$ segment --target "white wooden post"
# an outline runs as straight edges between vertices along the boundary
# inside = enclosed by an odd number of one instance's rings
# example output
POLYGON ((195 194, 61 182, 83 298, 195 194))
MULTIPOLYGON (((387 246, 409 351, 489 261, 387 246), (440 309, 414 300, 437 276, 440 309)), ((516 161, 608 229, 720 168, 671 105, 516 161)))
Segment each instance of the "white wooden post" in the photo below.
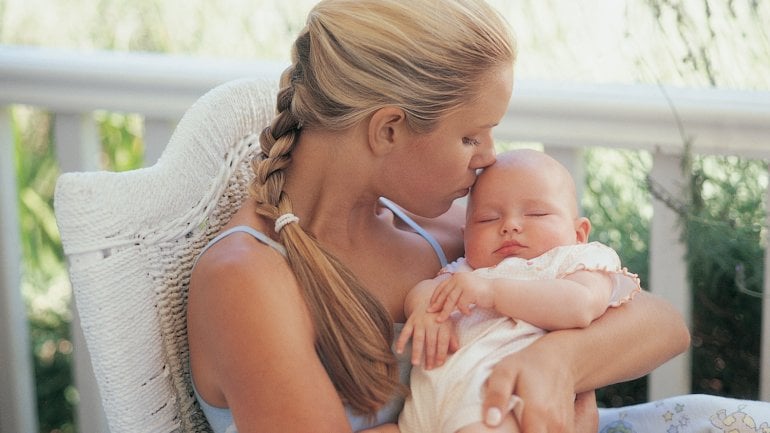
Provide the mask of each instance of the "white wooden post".
POLYGON ((38 429, 31 353, 25 307, 21 295, 21 277, 22 257, 18 208, 16 173, 14 165, 15 158, 9 110, 3 107, 0 111, 0 432, 36 432, 38 429))
POLYGON ((158 159, 168 143, 176 125, 177 121, 173 121, 164 119, 145 117, 144 124, 143 138, 144 146, 144 166, 152 166, 158 159))
POLYGON ((553 145, 546 144, 544 147, 545 152, 565 166, 571 174, 574 180, 576 189, 576 194, 578 198, 578 205, 582 199, 585 188, 585 172, 584 167, 583 152, 582 148, 553 145))
MULTIPOLYGON (((660 200, 653 198, 653 215, 650 244, 650 291, 668 300, 682 313, 687 323, 691 324, 691 300, 685 259, 686 247, 680 239, 679 215, 660 200)), ((655 400, 675 395, 689 393, 691 389, 691 355, 689 350, 652 372, 649 377, 648 388, 649 400, 655 400)), ((664 154, 656 150, 653 155, 652 179, 675 199, 682 199, 686 181, 683 177, 681 167, 682 159, 680 155, 664 154)))
MULTIPOLYGON (((101 152, 98 134, 95 121, 92 115, 86 115, 78 113, 56 113, 54 127, 54 136, 61 172, 76 171, 90 171, 99 169, 101 152)), ((73 302, 73 320, 71 324, 71 333, 73 344, 73 372, 75 385, 79 394, 79 401, 77 409, 77 420, 78 430, 82 432, 109 432, 98 388, 93 371, 76 307, 73 302)))

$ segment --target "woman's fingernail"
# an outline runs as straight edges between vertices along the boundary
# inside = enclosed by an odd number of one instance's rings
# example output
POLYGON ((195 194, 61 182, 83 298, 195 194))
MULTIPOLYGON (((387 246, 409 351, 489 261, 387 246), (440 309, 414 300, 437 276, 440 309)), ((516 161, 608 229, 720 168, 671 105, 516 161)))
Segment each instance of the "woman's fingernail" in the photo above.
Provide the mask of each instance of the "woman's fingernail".
POLYGON ((488 426, 498 426, 502 420, 502 414, 499 408, 493 407, 487 410, 485 421, 488 426))

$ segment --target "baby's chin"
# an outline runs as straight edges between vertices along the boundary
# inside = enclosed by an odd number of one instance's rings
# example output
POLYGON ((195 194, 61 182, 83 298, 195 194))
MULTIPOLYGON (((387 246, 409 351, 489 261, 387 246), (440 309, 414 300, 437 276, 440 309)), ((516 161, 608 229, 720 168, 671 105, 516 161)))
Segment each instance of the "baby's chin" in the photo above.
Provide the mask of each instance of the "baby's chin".
POLYGON ((490 268, 498 265, 506 259, 517 258, 523 260, 530 260, 535 258, 542 254, 508 254, 506 255, 496 255, 491 257, 481 258, 475 258, 466 257, 466 262, 472 269, 485 268, 490 268))

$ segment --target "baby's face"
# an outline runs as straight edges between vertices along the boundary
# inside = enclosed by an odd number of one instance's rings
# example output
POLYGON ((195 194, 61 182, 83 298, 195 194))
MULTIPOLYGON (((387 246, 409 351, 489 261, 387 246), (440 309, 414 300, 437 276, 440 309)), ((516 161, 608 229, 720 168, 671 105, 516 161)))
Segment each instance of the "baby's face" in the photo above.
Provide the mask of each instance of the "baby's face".
POLYGON ((579 226, 583 218, 578 218, 574 193, 574 188, 570 188, 572 178, 563 179, 563 174, 546 164, 535 164, 513 165, 499 162, 482 172, 473 188, 469 203, 465 232, 465 258, 473 268, 494 266, 507 257, 534 258, 557 246, 568 245, 586 241, 588 233, 583 233, 579 226))

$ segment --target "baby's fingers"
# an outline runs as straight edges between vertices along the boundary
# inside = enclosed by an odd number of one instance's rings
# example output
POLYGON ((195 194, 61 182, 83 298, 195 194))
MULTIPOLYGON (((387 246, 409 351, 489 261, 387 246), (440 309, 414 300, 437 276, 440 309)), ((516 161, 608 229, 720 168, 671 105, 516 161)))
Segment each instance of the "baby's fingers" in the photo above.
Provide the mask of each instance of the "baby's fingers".
POLYGON ((456 307, 462 314, 467 315, 471 314, 472 309, 475 305, 474 300, 467 296, 461 296, 456 302, 456 307))
POLYGON ((456 304, 453 303, 449 304, 445 304, 440 311, 436 319, 439 323, 446 321, 450 316, 451 314, 455 309, 455 305, 456 304))
POLYGON ((411 359, 412 365, 420 365, 423 355, 424 348, 425 344, 425 334, 424 329, 420 328, 415 328, 412 337, 412 357, 411 359))
POLYGON ((397 340, 395 345, 396 353, 401 354, 403 353, 406 345, 412 335, 414 328, 413 324, 408 321, 407 322, 402 329, 402 330, 397 340))
POLYGON ((459 345, 453 328, 443 327, 439 332, 438 336, 436 354, 435 360, 438 367, 442 366, 445 362, 449 353, 454 353, 457 349, 459 345))
POLYGON ((427 312, 436 312, 440 310, 445 303, 448 296, 452 289, 447 287, 447 283, 448 282, 444 281, 435 289, 431 297, 430 302, 430 306, 427 312))

